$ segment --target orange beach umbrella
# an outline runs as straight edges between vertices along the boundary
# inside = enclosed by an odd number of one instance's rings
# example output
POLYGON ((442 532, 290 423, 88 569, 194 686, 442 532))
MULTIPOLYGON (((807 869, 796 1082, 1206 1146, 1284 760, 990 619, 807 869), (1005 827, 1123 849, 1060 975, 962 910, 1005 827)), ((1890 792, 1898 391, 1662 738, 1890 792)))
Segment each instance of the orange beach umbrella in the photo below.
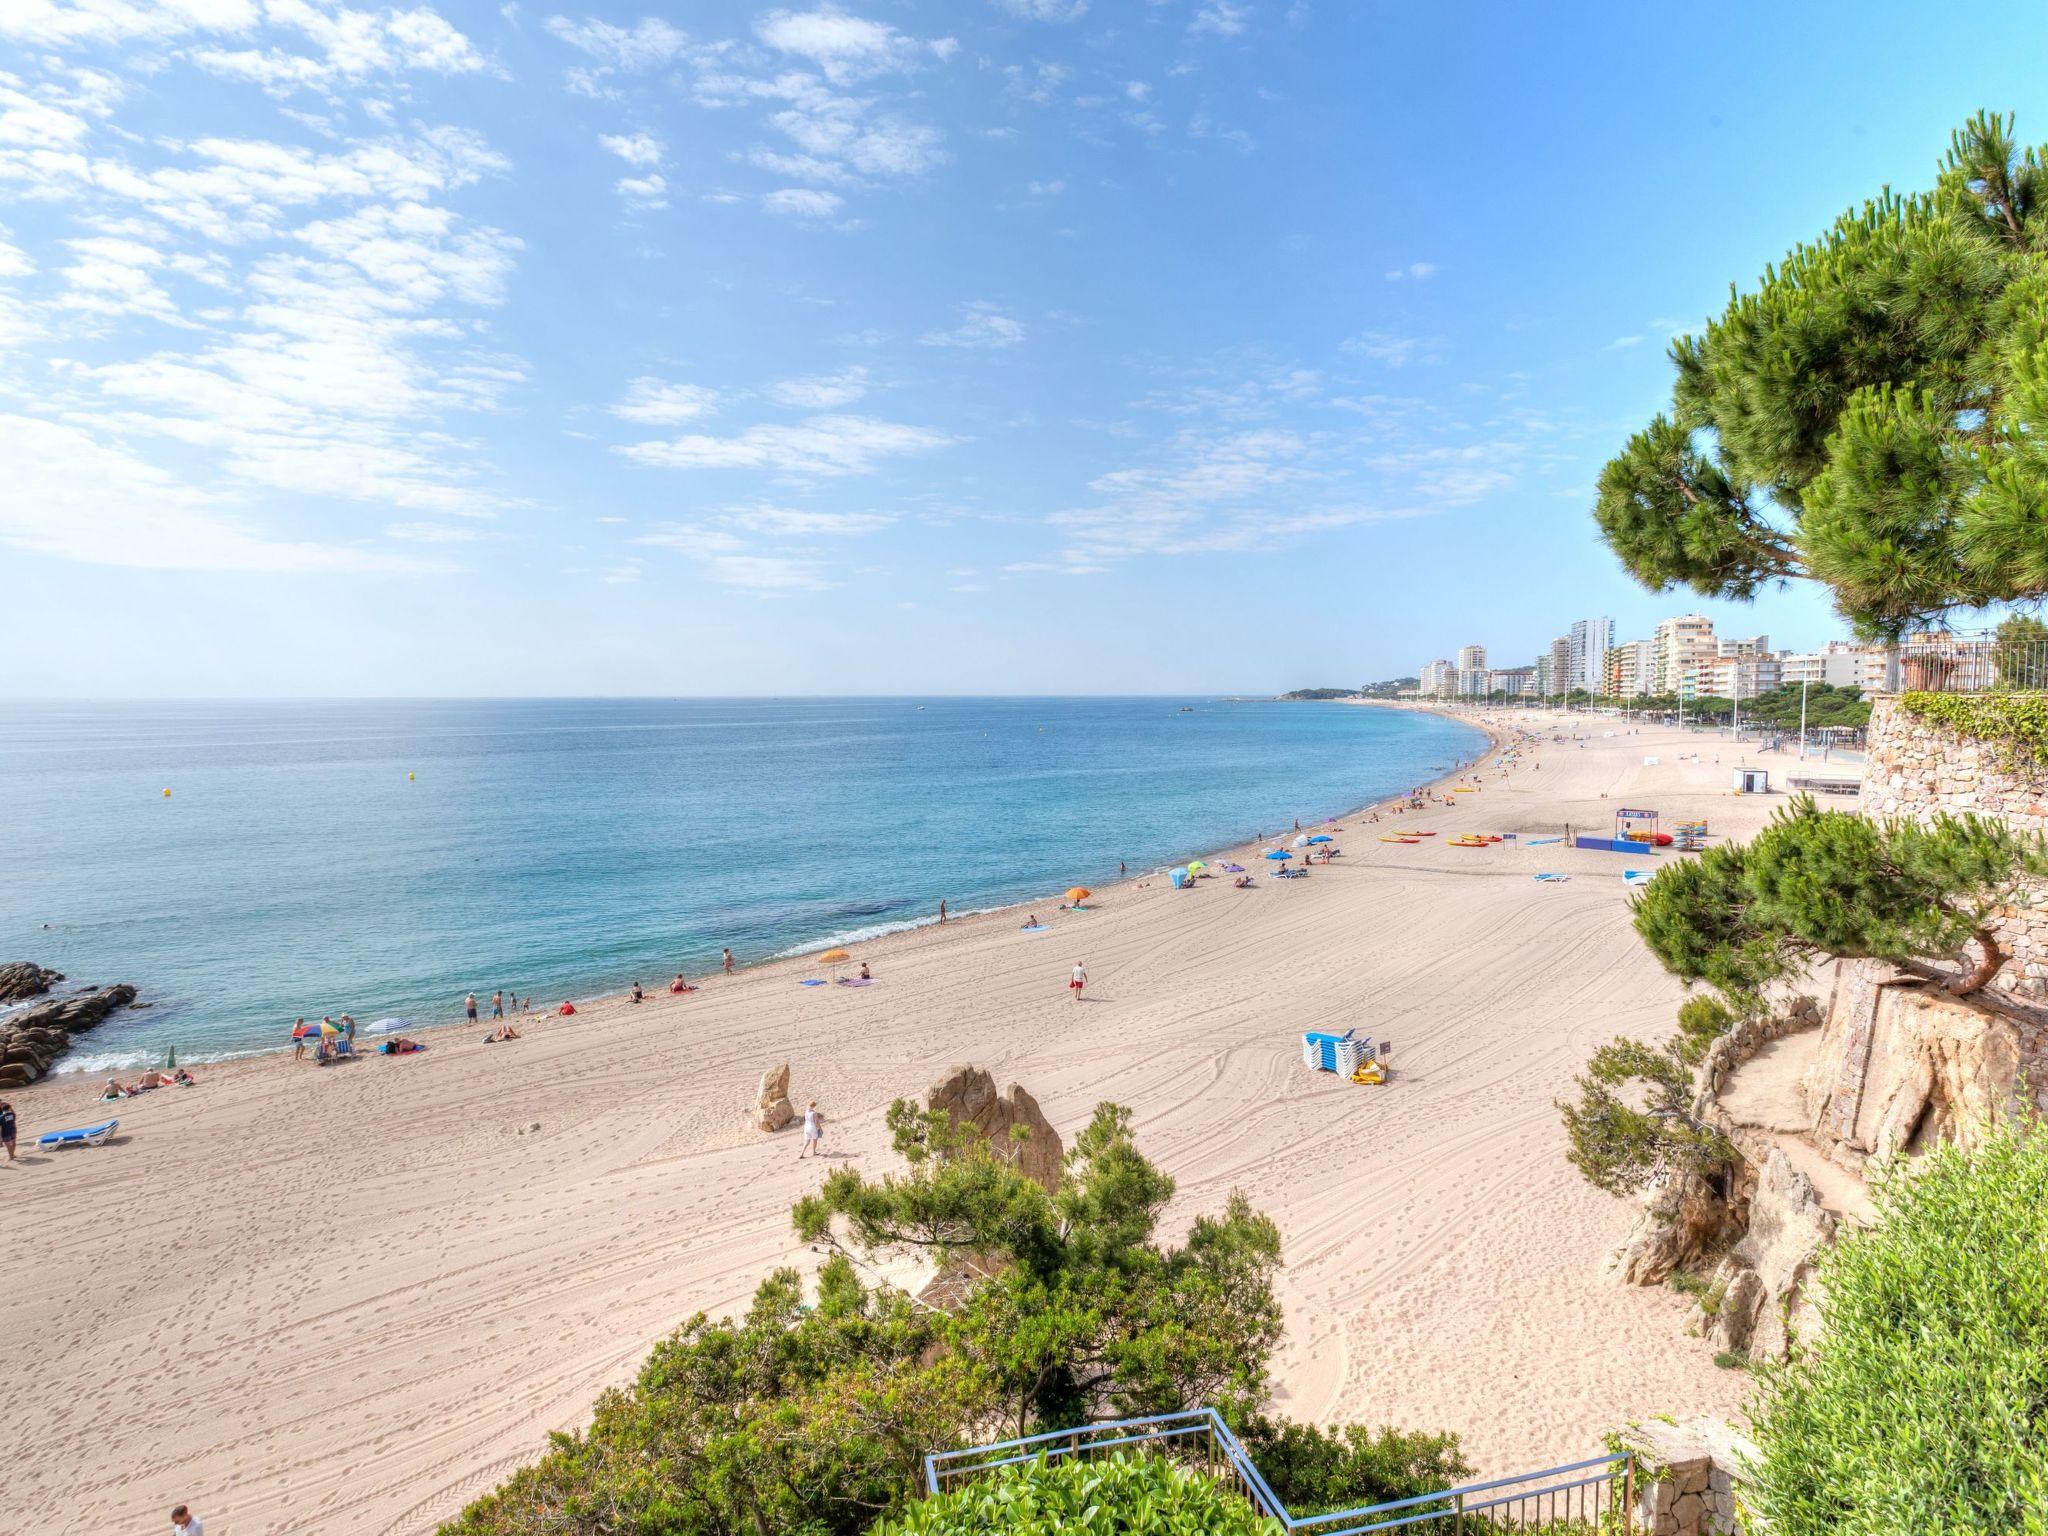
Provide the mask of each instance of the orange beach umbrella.
POLYGON ((1077 906, 1092 894, 1088 888, 1077 886, 1068 890, 1065 894, 1065 898, 1070 905, 1077 906))

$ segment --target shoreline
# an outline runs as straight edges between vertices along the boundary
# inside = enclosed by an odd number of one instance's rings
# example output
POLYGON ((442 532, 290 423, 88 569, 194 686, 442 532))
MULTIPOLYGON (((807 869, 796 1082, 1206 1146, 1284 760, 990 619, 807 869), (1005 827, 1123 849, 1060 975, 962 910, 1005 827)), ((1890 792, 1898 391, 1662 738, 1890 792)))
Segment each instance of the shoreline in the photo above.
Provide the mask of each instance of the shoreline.
POLYGON ((1141 876, 1028 934, 999 912, 900 934, 872 948, 873 988, 797 987, 822 973, 802 958, 750 969, 689 996, 595 1002, 570 1020, 533 1015, 520 1043, 488 1047, 441 1026, 424 1054, 336 1072, 284 1070, 269 1056, 199 1070, 200 1085, 119 1104, 120 1130, 104 1147, 38 1155, 36 1133, 108 1117, 75 1073, 15 1091, 25 1157, 0 1167, 0 1243, 38 1257, 0 1297, 17 1389, 0 1402, 0 1434, 17 1447, 16 1505, 29 1523, 125 1530, 191 1497, 232 1529, 418 1536, 587 1420, 599 1392, 631 1381, 653 1345, 692 1315, 742 1312, 764 1275, 821 1261, 791 1230, 789 1208, 842 1163, 877 1176, 895 1167, 887 1110, 966 1062, 1027 1090, 1068 1138, 1106 1101, 1128 1107, 1140 1148, 1178 1188, 1160 1229, 1169 1242, 1239 1191, 1280 1230, 1285 1339, 1273 1364, 1272 1412, 1303 1424, 1362 1422, 1458 1433, 1478 1475, 1502 1475, 1585 1456, 1628 1419, 1733 1409, 1747 1382, 1682 1332, 1683 1296, 1615 1284, 1600 1264, 1634 1216, 1570 1169, 1554 1101, 1606 1039, 1662 1037, 1683 994, 1633 936, 1623 858, 1546 841, 1627 803, 1712 823, 1717 838, 1749 836, 1783 797, 1731 797, 1726 772, 1673 731, 1574 739, 1575 718, 1492 718, 1484 755, 1430 781, 1470 789, 1384 826, 1346 821, 1345 856, 1305 880, 1169 891, 1141 876), (1301 1032, 1350 1027, 1391 1045, 1389 1083, 1362 1088, 1302 1065, 1301 1032), (814 1099, 827 1116, 827 1159, 797 1161, 795 1133, 760 1133, 751 1115, 763 1071, 787 1063, 795 1105, 814 1099), (1461 830, 1520 834, 1505 845, 1452 845, 1461 830), (1064 986, 1076 957, 1091 973, 1080 1002, 1064 986), (1373 835, 1437 832, 1404 846, 1373 835))
MULTIPOLYGON (((832 932, 752 961, 736 963, 731 980, 800 965, 827 948, 884 944, 907 935, 965 928, 973 924, 1034 907, 1050 908, 1065 898, 1059 892, 950 914, 942 925, 934 915, 894 924, 868 938, 851 937, 847 932, 832 932)), ((1436 707, 1371 700, 1329 702, 1365 704, 1437 716, 1479 731, 1486 740, 1483 749, 1456 762, 1449 770, 1414 787, 1430 792, 1456 780, 1502 749, 1505 737, 1497 727, 1436 707)), ((211 1054, 203 1050, 180 1054, 181 1064, 218 1073, 266 1061, 296 1058, 288 1043, 211 1054)), ((50 1083, 92 1077, 118 1076, 152 1068, 165 1054, 159 1049, 142 1058, 114 1064, 98 1058, 90 1065, 67 1066, 62 1058, 39 1082, 50 1083)), ((579 1011, 618 1004, 630 1006, 630 982, 625 989, 558 998, 540 1009, 507 1016, 512 1021, 555 1019, 561 1001, 572 1002, 579 1011)), ((405 1038, 436 1036, 472 1027, 468 1019, 456 1017, 409 1025, 405 1038)), ((1268 841, 1263 835, 1246 842, 1233 842, 1187 855, 1179 862, 1220 860, 1268 841)), ((1169 864, 1114 880, 1095 894, 1106 895, 1135 889, 1173 867, 1169 864)), ((1330 816, 1332 822, 1373 813, 1407 797, 1396 793, 1330 816)), ((706 985, 725 978, 716 970, 700 973, 692 982, 696 996, 706 985)), ((486 995, 479 994, 478 1028, 492 1024, 486 995)), ((671 997, 666 980, 660 980, 646 992, 648 1000, 671 997)), ((357 1041, 372 1046, 385 1036, 359 1036, 357 1041)), ((90 1049, 92 1036, 86 1035, 83 1049, 90 1049)))

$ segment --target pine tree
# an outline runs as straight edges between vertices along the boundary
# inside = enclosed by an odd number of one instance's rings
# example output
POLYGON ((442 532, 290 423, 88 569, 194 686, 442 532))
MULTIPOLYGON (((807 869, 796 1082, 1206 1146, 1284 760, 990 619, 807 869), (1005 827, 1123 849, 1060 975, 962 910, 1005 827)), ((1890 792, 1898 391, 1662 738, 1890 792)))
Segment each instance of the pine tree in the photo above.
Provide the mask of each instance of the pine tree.
POLYGON ((2011 118, 1979 113, 1954 135, 1932 191, 1901 198, 1888 190, 1767 270, 1754 292, 1734 292, 1723 315, 1670 349, 1676 375, 1671 407, 1630 440, 1600 474, 1594 513, 1604 538, 1632 575, 1655 591, 1683 585, 1706 595, 1747 599, 1769 583, 1806 576, 1832 588, 1840 612, 1864 635, 1888 639, 1954 608, 2048 598, 2048 165, 2039 150, 2017 148, 2011 118))

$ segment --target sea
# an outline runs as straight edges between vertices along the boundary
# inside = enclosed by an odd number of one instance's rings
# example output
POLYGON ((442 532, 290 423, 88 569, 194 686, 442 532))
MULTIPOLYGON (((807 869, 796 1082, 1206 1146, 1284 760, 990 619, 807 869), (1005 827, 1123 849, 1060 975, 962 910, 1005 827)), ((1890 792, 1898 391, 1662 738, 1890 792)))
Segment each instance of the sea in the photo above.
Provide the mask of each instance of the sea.
POLYGON ((0 705, 0 961, 23 958, 66 972, 69 986, 132 982, 149 1008, 119 1013, 77 1043, 64 1068, 103 1071, 165 1059, 201 1061, 285 1048, 294 1018, 330 1014, 428 1024, 459 1017, 464 994, 502 988, 552 1004, 713 970, 726 946, 742 964, 863 940, 934 920, 940 900, 962 915, 1174 864, 1203 852, 1344 812, 1462 765, 1485 749, 1478 729, 1436 716, 1323 702, 1146 697, 184 702, 0 705))

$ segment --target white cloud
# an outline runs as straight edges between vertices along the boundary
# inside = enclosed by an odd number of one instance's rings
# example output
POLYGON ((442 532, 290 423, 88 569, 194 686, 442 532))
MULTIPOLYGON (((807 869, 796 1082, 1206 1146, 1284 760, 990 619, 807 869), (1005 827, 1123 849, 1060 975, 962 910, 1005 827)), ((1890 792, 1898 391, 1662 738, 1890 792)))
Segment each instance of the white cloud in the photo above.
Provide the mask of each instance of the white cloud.
POLYGON ((629 135, 601 135, 599 142, 604 150, 637 168, 648 169, 660 166, 665 158, 666 146, 661 138, 651 133, 639 132, 629 135))
POLYGON ((427 562, 353 545, 273 537, 244 516, 240 508, 216 491, 198 489, 119 444, 73 424, 0 413, 0 460, 8 465, 8 494, 0 499, 0 543, 41 554, 84 563, 154 569, 289 573, 324 571, 399 573, 436 569, 427 562))
POLYGON ((834 84, 841 84, 884 71, 911 67, 921 51, 918 43, 888 25, 827 7, 805 12, 773 11, 756 23, 756 34, 768 47, 812 60, 834 84))
POLYGON ((667 208, 667 184, 664 177, 657 173, 642 177, 622 178, 616 182, 615 189, 620 196, 635 207, 644 210, 658 210, 667 208))
POLYGON ((722 519, 727 524, 769 537, 793 538, 857 536, 875 532, 892 524, 894 519, 884 514, 804 510, 759 505, 726 513, 722 519))
POLYGON ((323 7, 304 0, 263 0, 264 19, 271 25, 299 31, 318 49, 317 55, 298 54, 279 49, 228 51, 204 48, 191 54, 194 62, 213 72, 253 83, 281 96, 304 87, 330 88, 338 84, 359 82, 371 75, 423 70, 448 75, 477 73, 488 65, 466 37, 432 9, 370 11, 323 7))
POLYGON ((1240 35, 1247 29, 1250 12, 1249 6, 1231 3, 1231 0, 1208 0, 1199 9, 1189 28, 1190 36, 1211 35, 1229 37, 1240 35))
POLYGON ((1414 262, 1402 267, 1397 267, 1389 270, 1384 274, 1387 281, 1396 282, 1406 279, 1412 279, 1419 282, 1428 280, 1439 270, 1435 264, 1427 262, 1414 262))
POLYGON ((777 215, 816 219, 829 218, 841 208, 844 200, 836 193, 806 188, 785 188, 764 194, 760 203, 764 210, 777 215))
POLYGON ((637 71, 658 67, 671 61, 684 47, 687 35, 660 17, 647 17, 629 28, 593 18, 576 21, 557 14, 546 19, 545 29, 559 40, 599 61, 610 70, 637 71))
POLYGON ((1639 334, 1619 336, 1608 344, 1608 350, 1622 350, 1635 347, 1643 343, 1644 337, 1639 334))
POLYGON ((929 331, 919 339, 924 345, 942 347, 1002 349, 1018 345, 1025 339, 1026 332, 1023 324, 993 304, 982 301, 962 306, 962 323, 950 329, 929 331))
POLYGON ((1046 198, 1060 195, 1066 188, 1066 183, 1062 178, 1044 181, 1034 180, 1029 183, 1027 189, 1029 195, 1035 198, 1046 198))
POLYGON ((718 396, 715 390, 702 386, 668 382, 652 377, 643 376, 632 381, 623 399, 611 407, 611 414, 622 420, 648 425, 678 425, 711 412, 717 404, 718 396))
POLYGON ((454 544, 474 541, 481 536, 478 529, 469 525, 419 522, 388 524, 383 532, 387 538, 402 542, 436 544, 454 544))
POLYGON ((684 469, 766 469, 797 476, 834 476, 872 472, 884 459, 934 450, 952 441, 945 434, 925 428, 848 415, 819 415, 796 425, 762 424, 730 437, 692 435, 620 446, 616 451, 641 463, 657 467, 684 469))
POLYGON ((1395 368, 1429 355, 1431 344, 1421 339, 1376 331, 1366 331, 1341 343, 1343 349, 1395 368))
POLYGON ((1124 88, 1125 94, 1130 101, 1142 103, 1152 95, 1152 87, 1146 82, 1133 80, 1126 83, 1124 88))
POLYGON ((826 590, 835 584, 825 576, 818 561, 809 558, 751 554, 728 554, 709 557, 708 566, 711 579, 723 585, 765 594, 826 590))
POLYGON ((992 0, 997 8, 1022 19, 1056 22, 1075 21, 1087 11, 1087 0, 992 0))
POLYGON ((866 394, 868 374, 866 368, 856 365, 833 374, 784 380, 770 387, 769 394, 777 403, 795 408, 813 410, 834 410, 859 400, 866 394))

